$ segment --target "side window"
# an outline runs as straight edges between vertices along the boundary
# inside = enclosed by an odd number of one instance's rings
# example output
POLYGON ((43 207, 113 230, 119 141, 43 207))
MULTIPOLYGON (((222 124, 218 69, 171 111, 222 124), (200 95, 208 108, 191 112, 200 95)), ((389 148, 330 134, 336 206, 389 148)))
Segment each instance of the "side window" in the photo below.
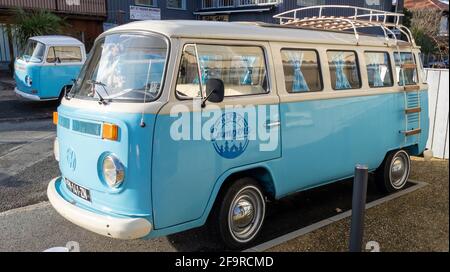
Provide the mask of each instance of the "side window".
POLYGON ((55 51, 54 47, 50 47, 48 50, 46 62, 51 63, 55 63, 56 61, 55 51))
POLYGON ((373 88, 378 87, 388 87, 393 86, 392 71, 389 54, 386 52, 365 52, 365 56, 367 72, 368 76, 369 86, 373 88))
POLYGON ((72 46, 52 46, 51 48, 50 46, 47 56, 47 62, 50 63, 60 62, 63 63, 81 62, 82 60, 82 56, 81 49, 80 47, 72 46))
POLYGON ((232 46, 210 45, 197 44, 197 49, 199 56, 197 57, 194 45, 187 45, 184 50, 179 70, 177 84, 176 88, 177 94, 180 98, 190 98, 201 97, 200 85, 200 81, 204 91, 207 80, 213 78, 220 79, 224 82, 225 92, 225 96, 234 96, 249 95, 267 93, 268 89, 266 67, 263 49, 256 46, 232 46), (201 78, 199 78, 199 70, 197 64, 197 58, 200 63, 201 78))
POLYGON ((195 49, 194 45, 187 45, 184 49, 179 69, 176 89, 177 95, 181 97, 189 98, 202 97, 200 87, 198 83, 198 70, 195 49))
POLYGON ((329 50, 327 53, 330 72, 330 76, 332 87, 335 90, 356 89, 361 87, 361 83, 360 79, 358 62, 357 59, 356 52, 352 51, 346 51, 329 50))
POLYGON ((415 62, 415 58, 413 54, 409 52, 395 52, 394 54, 395 58, 397 78, 399 79, 398 84, 402 86, 403 85, 411 85, 417 83, 417 68, 415 62))
POLYGON ((286 49, 281 50, 286 90, 292 93, 322 91, 322 85, 318 53, 314 50, 306 50, 286 49))

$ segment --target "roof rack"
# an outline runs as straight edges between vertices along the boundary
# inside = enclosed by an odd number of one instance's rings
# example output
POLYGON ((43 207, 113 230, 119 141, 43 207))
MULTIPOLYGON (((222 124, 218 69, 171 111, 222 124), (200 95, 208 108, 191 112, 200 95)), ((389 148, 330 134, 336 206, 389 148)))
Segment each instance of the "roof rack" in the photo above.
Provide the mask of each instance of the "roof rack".
POLYGON ((397 30, 406 36, 409 44, 415 47, 415 41, 409 29, 401 24, 400 21, 404 14, 359 7, 343 5, 319 5, 300 8, 291 10, 276 15, 272 18, 279 19, 281 25, 287 25, 305 28, 344 31, 353 30, 357 44, 359 44, 359 37, 358 28, 380 27, 383 31, 387 44, 389 44, 389 34, 395 41, 395 43, 398 47, 398 40, 393 30, 397 30), (325 15, 326 11, 331 9, 335 10, 337 9, 352 15, 346 16, 333 16, 325 15), (316 13, 316 16, 308 17, 301 17, 306 14, 316 13))

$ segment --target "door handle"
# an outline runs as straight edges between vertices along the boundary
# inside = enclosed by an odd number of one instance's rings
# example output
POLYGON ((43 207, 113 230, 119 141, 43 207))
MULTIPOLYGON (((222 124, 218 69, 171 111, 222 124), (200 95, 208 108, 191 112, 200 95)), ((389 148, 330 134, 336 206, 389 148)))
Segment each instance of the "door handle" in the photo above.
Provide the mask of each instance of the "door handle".
POLYGON ((270 122, 272 121, 267 121, 266 124, 266 128, 268 128, 279 127, 281 123, 280 121, 270 122))

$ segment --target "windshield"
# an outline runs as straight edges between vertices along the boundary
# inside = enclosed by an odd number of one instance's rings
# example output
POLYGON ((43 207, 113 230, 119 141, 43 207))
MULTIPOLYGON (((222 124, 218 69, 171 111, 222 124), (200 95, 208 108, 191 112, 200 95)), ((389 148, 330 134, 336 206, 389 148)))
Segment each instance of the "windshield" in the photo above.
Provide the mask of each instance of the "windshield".
POLYGON ((83 68, 77 81, 71 92, 71 95, 78 98, 91 99, 104 99, 110 101, 133 102, 145 102, 155 100, 159 94, 162 83, 167 55, 167 41, 159 35, 153 34, 112 34, 98 41, 90 54, 89 60, 83 68))
POLYGON ((28 40, 28 41, 23 54, 22 59, 28 62, 30 62, 39 63, 43 61, 45 50, 45 45, 41 43, 34 40, 28 40))

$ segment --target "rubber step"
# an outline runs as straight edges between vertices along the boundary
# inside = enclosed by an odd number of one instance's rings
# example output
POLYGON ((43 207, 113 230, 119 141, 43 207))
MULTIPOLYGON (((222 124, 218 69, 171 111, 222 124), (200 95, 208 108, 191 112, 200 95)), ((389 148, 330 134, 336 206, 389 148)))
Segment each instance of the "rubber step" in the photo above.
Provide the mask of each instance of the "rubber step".
POLYGON ((405 114, 409 114, 422 112, 421 111, 421 107, 414 107, 416 108, 411 108, 405 109, 405 114))
POLYGON ((405 92, 416 91, 420 90, 420 86, 418 85, 406 85, 405 87, 404 85, 404 90, 405 92))
POLYGON ((414 130, 402 131, 403 134, 405 134, 405 136, 410 136, 418 134, 420 134, 422 130, 420 129, 412 129, 414 130))

